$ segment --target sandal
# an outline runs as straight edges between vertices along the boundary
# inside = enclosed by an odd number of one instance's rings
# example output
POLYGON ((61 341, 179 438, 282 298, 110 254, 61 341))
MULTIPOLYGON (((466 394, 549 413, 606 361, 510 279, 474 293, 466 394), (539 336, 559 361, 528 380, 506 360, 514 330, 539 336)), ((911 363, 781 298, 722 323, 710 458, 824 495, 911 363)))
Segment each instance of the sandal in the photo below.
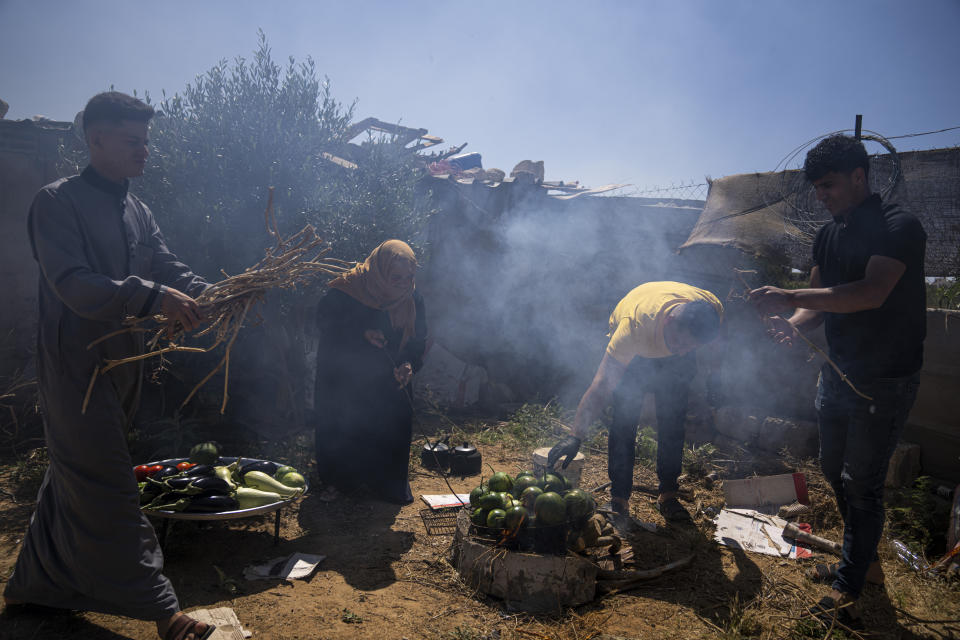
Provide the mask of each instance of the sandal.
POLYGON ((842 630, 859 631, 865 630, 861 618, 852 614, 850 608, 853 603, 851 602, 838 606, 835 600, 829 596, 824 596, 819 602, 808 609, 809 613, 828 628, 840 627, 842 630))
MULTIPOLYGON (((806 577, 812 581, 829 584, 838 578, 838 573, 839 563, 833 563, 831 564, 816 564, 805 572, 806 577)), ((882 588, 884 585, 884 579, 878 581, 867 576, 866 584, 877 586, 882 588)))
POLYGON ((164 640, 187 640, 188 634, 193 634, 195 640, 207 640, 212 634, 217 627, 196 620, 184 614, 175 618, 170 624, 164 637, 164 640))
POLYGON ((690 521, 691 518, 689 514, 676 497, 672 497, 661 502, 658 499, 655 504, 657 509, 664 518, 668 521, 678 522, 683 521, 690 521))

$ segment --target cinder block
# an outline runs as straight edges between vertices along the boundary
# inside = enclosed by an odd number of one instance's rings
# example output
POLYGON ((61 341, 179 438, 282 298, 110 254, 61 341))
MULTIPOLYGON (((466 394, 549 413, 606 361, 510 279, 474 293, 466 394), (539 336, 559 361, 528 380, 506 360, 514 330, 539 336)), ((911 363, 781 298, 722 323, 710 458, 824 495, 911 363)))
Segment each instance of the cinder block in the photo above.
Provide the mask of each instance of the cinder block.
POLYGON ((901 442, 894 451, 890 461, 885 483, 886 487, 898 488, 911 486, 921 473, 921 447, 917 444, 901 442))
POLYGON ((785 448, 793 455, 802 458, 808 458, 817 456, 819 445, 818 428, 815 422, 772 417, 767 417, 762 424, 757 444, 766 451, 778 452, 785 448))
POLYGON ((741 444, 754 445, 761 432, 762 421, 755 416, 751 415, 745 410, 738 407, 728 406, 717 409, 714 416, 715 429, 718 433, 741 444))

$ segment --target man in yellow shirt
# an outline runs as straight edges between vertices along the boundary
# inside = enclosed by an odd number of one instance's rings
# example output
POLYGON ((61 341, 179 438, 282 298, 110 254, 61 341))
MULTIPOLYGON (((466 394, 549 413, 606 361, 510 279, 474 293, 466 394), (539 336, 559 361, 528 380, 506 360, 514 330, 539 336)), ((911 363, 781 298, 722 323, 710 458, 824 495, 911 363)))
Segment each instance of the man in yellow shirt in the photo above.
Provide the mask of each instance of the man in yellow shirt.
POLYGON ((619 513, 627 514, 632 487, 636 436, 644 393, 650 391, 655 395, 658 430, 657 471, 659 481, 657 509, 670 521, 689 517, 676 498, 681 469, 685 419, 689 386, 696 373, 695 349, 711 341, 718 335, 723 315, 723 306, 716 296, 707 291, 680 282, 662 281, 646 283, 635 288, 618 303, 609 320, 610 340, 593 381, 579 403, 571 434, 552 448, 548 456, 548 465, 551 469, 561 457, 566 456, 563 466, 567 466, 606 406, 613 402, 613 416, 608 445, 608 472, 611 483, 612 506, 619 513))

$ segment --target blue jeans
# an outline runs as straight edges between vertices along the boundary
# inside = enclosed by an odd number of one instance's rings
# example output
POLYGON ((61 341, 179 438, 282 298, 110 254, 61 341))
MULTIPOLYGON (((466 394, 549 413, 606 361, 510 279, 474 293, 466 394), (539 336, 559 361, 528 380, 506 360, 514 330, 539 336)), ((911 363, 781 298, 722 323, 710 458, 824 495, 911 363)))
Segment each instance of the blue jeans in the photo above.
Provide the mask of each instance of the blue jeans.
POLYGON ((678 478, 681 473, 687 403, 690 384, 697 371, 695 353, 654 359, 636 357, 630 363, 619 386, 614 393, 612 421, 608 441, 608 475, 611 482, 610 496, 628 501, 633 487, 633 475, 636 452, 636 438, 645 392, 652 392, 655 396, 657 423, 657 471, 660 493, 676 491, 679 487, 678 478))
POLYGON ((889 463, 916 397, 919 382, 916 375, 899 378, 885 378, 856 382, 857 389, 874 400, 867 400, 857 395, 826 363, 821 371, 816 402, 820 437, 820 460, 822 471, 835 492, 838 508, 844 522, 842 556, 833 588, 856 598, 862 592, 869 564, 878 558, 877 549, 882 533, 885 514, 883 498, 885 480, 889 463))

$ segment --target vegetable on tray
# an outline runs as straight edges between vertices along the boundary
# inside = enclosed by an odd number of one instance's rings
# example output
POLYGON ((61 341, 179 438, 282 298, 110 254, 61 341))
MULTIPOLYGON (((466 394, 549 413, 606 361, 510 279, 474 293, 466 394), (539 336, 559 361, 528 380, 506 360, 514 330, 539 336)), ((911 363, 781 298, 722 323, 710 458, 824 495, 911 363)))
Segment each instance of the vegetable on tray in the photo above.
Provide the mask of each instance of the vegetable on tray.
POLYGON ((139 465, 134 468, 140 494, 141 509, 152 511, 197 512, 216 513, 252 509, 293 499, 302 495, 306 489, 306 480, 295 468, 269 461, 236 459, 232 464, 215 466, 220 452, 212 450, 211 443, 204 443, 191 449, 191 461, 172 465, 139 465))

